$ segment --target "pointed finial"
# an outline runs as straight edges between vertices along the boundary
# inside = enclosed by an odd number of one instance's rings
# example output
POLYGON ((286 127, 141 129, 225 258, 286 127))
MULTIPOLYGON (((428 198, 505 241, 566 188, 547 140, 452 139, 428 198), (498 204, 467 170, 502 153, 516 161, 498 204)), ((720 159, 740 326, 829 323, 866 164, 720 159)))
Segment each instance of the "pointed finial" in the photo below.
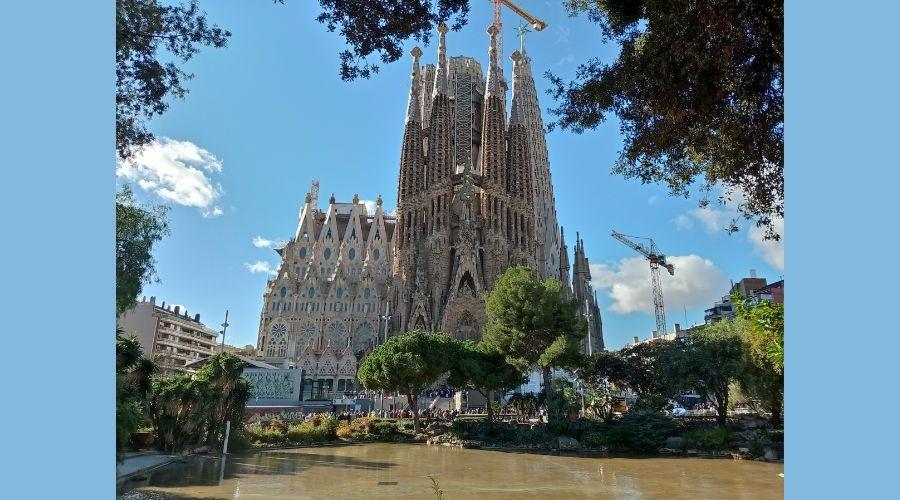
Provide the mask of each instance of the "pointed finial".
POLYGON ((377 207, 381 207, 383 203, 382 196, 379 194, 376 200, 376 205, 377 207))
POLYGON ((502 84, 502 69, 499 63, 498 44, 498 38, 499 28, 494 24, 488 27, 487 32, 490 38, 489 53, 489 64, 486 91, 486 95, 500 96, 502 84))
POLYGON ((517 28, 518 35, 520 42, 520 48, 519 50, 523 53, 525 53, 525 47, 524 45, 526 34, 531 31, 528 26, 525 22, 521 22, 517 28))
POLYGON ((415 121, 420 123, 421 117, 419 104, 420 88, 420 84, 419 59, 422 54, 422 50, 417 46, 409 52, 413 57, 413 62, 411 76, 411 83, 409 100, 408 105, 407 122, 415 121))
POLYGON ((306 195, 305 199, 305 203, 311 203, 312 199, 312 196, 310 192, 307 192, 306 195))
POLYGON ((439 33, 438 60, 436 71, 434 91, 434 95, 446 94, 448 90, 446 54, 446 35, 448 28, 445 23, 439 23, 437 29, 439 33))
POLYGON ((336 199, 334 193, 332 193, 329 199, 329 203, 332 204, 336 203, 336 199))
POLYGON ((359 203, 359 199, 358 194, 354 194, 354 196, 352 200, 352 203, 355 205, 359 203))

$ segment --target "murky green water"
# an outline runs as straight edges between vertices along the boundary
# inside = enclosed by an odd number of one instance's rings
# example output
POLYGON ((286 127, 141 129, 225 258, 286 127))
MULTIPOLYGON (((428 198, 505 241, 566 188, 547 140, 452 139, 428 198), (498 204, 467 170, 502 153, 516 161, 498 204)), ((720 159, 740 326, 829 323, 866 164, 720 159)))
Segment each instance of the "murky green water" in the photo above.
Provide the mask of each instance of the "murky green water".
POLYGON ((435 498, 428 475, 432 475, 438 482, 446 500, 479 498, 504 499, 646 498, 739 499, 774 499, 783 497, 783 465, 748 461, 688 458, 613 458, 589 456, 561 456, 396 444, 366 444, 330 447, 306 448, 228 455, 223 470, 220 459, 197 457, 158 469, 141 480, 129 482, 119 491, 127 498, 274 499, 363 498, 435 498))

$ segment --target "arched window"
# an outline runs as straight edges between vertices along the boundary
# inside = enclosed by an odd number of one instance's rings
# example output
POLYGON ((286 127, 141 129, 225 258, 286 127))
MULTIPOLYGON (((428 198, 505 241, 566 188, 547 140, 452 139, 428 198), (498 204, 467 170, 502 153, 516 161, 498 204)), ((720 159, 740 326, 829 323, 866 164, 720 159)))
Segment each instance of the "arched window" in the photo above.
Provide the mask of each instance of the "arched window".
POLYGON ((309 298, 313 298, 315 295, 315 289, 312 287, 310 287, 307 293, 307 294, 309 298))
POLYGON ((351 262, 352 261, 355 259, 356 253, 355 249, 353 248, 351 248, 348 252, 348 258, 351 262))
POLYGON ((342 298, 344 293, 343 289, 339 287, 336 291, 336 298, 340 299, 342 298))
POLYGON ((302 247, 299 251, 299 258, 301 259, 305 259, 307 254, 307 249, 306 247, 302 247))
POLYGON ((371 297, 371 291, 369 288, 365 288, 363 296, 364 296, 364 299, 369 300, 371 297))
POLYGON ((374 261, 378 261, 380 257, 380 250, 376 248, 373 252, 373 259, 374 261))
POLYGON ((286 287, 281 287, 280 290, 279 294, 281 298, 285 297, 286 293, 286 287))
POLYGON ((330 248, 326 248, 323 254, 324 259, 326 260, 330 260, 331 254, 331 250, 330 248))

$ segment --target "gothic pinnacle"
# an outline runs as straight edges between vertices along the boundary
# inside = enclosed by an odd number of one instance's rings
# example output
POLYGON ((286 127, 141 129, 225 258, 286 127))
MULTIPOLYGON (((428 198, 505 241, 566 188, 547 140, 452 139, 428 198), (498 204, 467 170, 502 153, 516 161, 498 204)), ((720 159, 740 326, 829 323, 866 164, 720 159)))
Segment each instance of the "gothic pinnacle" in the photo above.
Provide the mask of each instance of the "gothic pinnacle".
POLYGON ((419 103, 420 82, 419 59, 423 52, 417 45, 410 52, 413 58, 411 77, 411 84, 408 107, 407 118, 407 122, 415 121, 416 122, 421 122, 421 113, 419 103))
POLYGON ((438 60, 436 72, 434 91, 434 95, 447 94, 448 90, 447 73, 446 48, 446 35, 448 28, 445 23, 439 23, 437 27, 439 34, 438 60))
POLYGON ((489 64, 486 91, 486 96, 495 96, 502 97, 501 90, 503 77, 502 76, 502 68, 499 62, 498 45, 498 37, 499 31, 496 25, 493 24, 486 30, 490 38, 489 55, 489 64))

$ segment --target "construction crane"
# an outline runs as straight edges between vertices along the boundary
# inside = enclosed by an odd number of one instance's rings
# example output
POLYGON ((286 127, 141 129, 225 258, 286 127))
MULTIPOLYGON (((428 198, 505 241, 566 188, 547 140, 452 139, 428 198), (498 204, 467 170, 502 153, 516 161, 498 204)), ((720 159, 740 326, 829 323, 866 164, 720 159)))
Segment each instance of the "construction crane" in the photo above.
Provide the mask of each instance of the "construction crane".
POLYGON ((499 28, 501 24, 500 19, 500 4, 504 5, 524 19, 529 22, 536 31, 540 31, 546 28, 547 24, 545 21, 535 18, 509 0, 492 0, 494 4, 494 21, 499 28))
POLYGON ((547 27, 547 23, 532 16, 509 0, 490 0, 494 3, 493 22, 498 31, 497 36, 497 52, 498 56, 503 55, 502 40, 502 33, 501 4, 504 5, 524 19, 529 22, 536 31, 541 31, 547 27))
POLYGON ((663 297, 659 277, 659 267, 662 266, 667 269, 670 275, 674 275, 674 264, 666 262, 666 257, 659 249, 651 238, 638 237, 625 235, 616 231, 612 231, 612 236, 616 239, 628 246, 642 255, 649 261, 651 273, 651 284, 656 320, 657 335, 664 335, 666 332, 666 320, 663 297), (649 244, 648 247, 633 241, 629 238, 646 240, 649 244))

